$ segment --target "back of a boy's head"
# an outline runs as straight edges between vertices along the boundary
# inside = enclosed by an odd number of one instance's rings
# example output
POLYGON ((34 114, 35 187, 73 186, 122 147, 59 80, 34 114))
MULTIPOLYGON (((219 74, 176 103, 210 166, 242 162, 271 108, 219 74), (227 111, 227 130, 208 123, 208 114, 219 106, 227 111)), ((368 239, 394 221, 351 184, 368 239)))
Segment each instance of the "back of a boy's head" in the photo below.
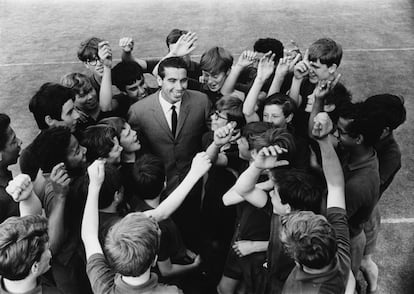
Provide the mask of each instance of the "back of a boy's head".
POLYGON ((326 64, 329 67, 335 64, 339 66, 341 61, 343 52, 342 51, 342 46, 333 40, 329 38, 321 38, 313 43, 309 48, 309 61, 315 62, 319 59, 322 64, 326 64))
POLYGON ((264 106, 273 105, 279 105, 282 109, 283 113, 285 117, 289 116, 291 114, 296 112, 297 107, 295 102, 292 98, 285 94, 281 93, 275 93, 268 97, 265 101, 264 106))
POLYGON ((5 148, 10 136, 8 131, 11 122, 10 118, 7 114, 1 113, 0 114, 0 151, 4 150, 4 148, 5 148))
POLYGON ((274 54, 275 54, 275 60, 277 61, 281 58, 283 57, 284 46, 283 45, 279 40, 272 38, 260 38, 255 42, 254 47, 254 51, 261 53, 266 53, 270 51, 274 54))
POLYGON ((168 48, 169 48, 171 44, 175 44, 181 36, 188 33, 188 31, 184 30, 176 29, 174 29, 167 35, 166 40, 166 44, 168 48))
POLYGON ((69 128, 61 126, 45 130, 44 130, 35 138, 32 144, 32 150, 35 155, 38 162, 39 166, 44 173, 50 173, 55 165, 61 162, 65 162, 67 157, 69 147, 72 134, 69 128))
POLYGON ((231 69, 233 62, 233 58, 230 52, 221 47, 213 47, 202 54, 200 61, 200 66, 202 70, 211 74, 218 74, 223 72, 225 73, 231 69))
POLYGON ((273 124, 266 122, 258 121, 260 122, 252 122, 248 123, 242 128, 241 132, 241 136, 245 138, 249 144, 249 150, 253 150, 253 142, 252 138, 253 136, 257 136, 262 133, 274 127, 273 124))
POLYGON ((60 81, 62 85, 71 89, 77 94, 82 96, 83 95, 87 94, 94 89, 88 77, 85 75, 81 73, 70 73, 63 76, 60 81))
POLYGON ((280 159, 288 160, 296 153, 296 148, 293 137, 289 131, 285 128, 279 128, 273 127, 261 133, 252 135, 248 138, 249 146, 250 147, 258 152, 263 148, 276 145, 287 150, 287 152, 280 155, 280 159))
POLYGON ((228 122, 233 121, 237 123, 236 129, 240 129, 246 125, 246 120, 243 113, 243 101, 236 97, 229 95, 225 95, 216 102, 216 107, 218 111, 226 111, 228 122))
POLYGON ((48 224, 46 219, 39 215, 30 215, 22 217, 11 217, 0 224, 0 275, 4 278, 15 281, 24 279, 30 274, 32 266, 35 262, 40 261, 41 256, 46 249, 49 238, 48 237, 48 224))
POLYGON ((330 264, 335 257, 337 250, 336 234, 334 229, 324 216, 316 214, 310 211, 297 211, 282 217, 282 227, 280 235, 281 240, 286 250, 292 257, 296 261, 300 264, 308 267, 312 269, 320 269, 330 264))
POLYGON ((105 244, 105 252, 109 263, 114 271, 124 276, 136 277, 141 275, 149 269, 155 260, 159 248, 160 236, 160 231, 156 221, 144 215, 144 213, 137 212, 129 214, 112 226, 106 237, 105 244))
POLYGON ((102 39, 95 37, 91 37, 86 40, 82 41, 80 45, 77 52, 77 55, 80 61, 84 62, 91 61, 99 59, 98 54, 98 44, 103 41, 102 39))
POLYGON ((82 140, 81 145, 87 147, 86 157, 88 162, 91 162, 99 158, 107 158, 114 145, 114 138, 118 136, 115 129, 108 125, 94 125, 86 128, 82 135, 82 140))
POLYGON ((69 100, 75 100, 75 91, 65 86, 59 84, 51 83, 44 83, 36 93, 31 99, 29 105, 29 109, 33 114, 39 129, 46 129, 50 126, 45 122, 45 117, 50 115, 50 118, 61 121, 62 109, 63 105, 69 100))
POLYGON ((315 174, 307 170, 293 168, 281 169, 271 169, 273 181, 275 181, 282 204, 289 204, 292 210, 303 210, 312 211, 319 214, 321 210, 321 206, 325 193, 325 188, 322 179, 315 174))
POLYGON ((133 166, 132 175, 132 186, 134 191, 137 191, 138 195, 141 199, 153 199, 159 196, 164 187, 165 177, 165 168, 163 163, 160 158, 150 154, 144 154, 136 160, 133 166))
POLYGON ((112 70, 112 82, 119 90, 124 91, 126 86, 132 85, 134 83, 138 80, 141 80, 143 77, 143 71, 141 67, 138 63, 133 61, 131 62, 120 61, 112 70))
POLYGON ((369 116, 376 116, 381 117, 381 122, 384 126, 384 128, 387 127, 391 130, 395 129, 406 121, 406 110, 404 104, 404 99, 402 96, 398 96, 390 94, 381 94, 372 96, 366 99, 363 104, 363 112, 369 116))

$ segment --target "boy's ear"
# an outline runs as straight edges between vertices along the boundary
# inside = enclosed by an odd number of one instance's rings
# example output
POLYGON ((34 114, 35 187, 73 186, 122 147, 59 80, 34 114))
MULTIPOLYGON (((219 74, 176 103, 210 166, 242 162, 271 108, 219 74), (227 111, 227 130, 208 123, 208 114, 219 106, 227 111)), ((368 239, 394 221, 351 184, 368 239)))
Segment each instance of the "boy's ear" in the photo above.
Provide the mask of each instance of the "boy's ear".
POLYGON ((330 74, 334 74, 335 73, 337 69, 337 65, 336 64, 332 64, 328 69, 328 70, 330 74))
POLYGON ((152 267, 155 267, 157 263, 158 259, 158 255, 156 255, 152 264, 152 267))
POLYGON ((286 122, 289 123, 292 121, 294 114, 293 113, 289 114, 286 118, 286 122))
POLYGON ((159 87, 163 86, 162 85, 162 83, 163 79, 158 75, 157 76, 157 82, 159 87))
POLYGON ((35 275, 36 275, 39 270, 39 266, 38 262, 34 262, 31 268, 31 273, 35 275))
POLYGON ((292 212, 292 208, 291 208, 290 204, 286 204, 286 214, 288 214, 292 212))
POLYGON ((54 123, 54 119, 53 119, 48 115, 47 114, 44 118, 45 122, 49 127, 53 125, 54 123))
POLYGON ((355 142, 360 145, 361 144, 363 143, 364 139, 363 135, 361 134, 360 134, 355 138, 355 142))
POLYGON ((114 195, 114 201, 118 203, 122 201, 122 193, 120 191, 116 191, 114 195))
POLYGON ((328 104, 324 105, 324 111, 326 112, 330 112, 334 111, 336 107, 335 104, 328 104))

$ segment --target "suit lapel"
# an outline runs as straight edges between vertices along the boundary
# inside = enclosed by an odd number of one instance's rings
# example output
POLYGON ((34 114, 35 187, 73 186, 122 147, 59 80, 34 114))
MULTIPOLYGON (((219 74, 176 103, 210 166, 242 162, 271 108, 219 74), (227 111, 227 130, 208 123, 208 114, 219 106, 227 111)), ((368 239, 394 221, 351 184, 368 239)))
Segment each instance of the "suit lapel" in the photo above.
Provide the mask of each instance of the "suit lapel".
POLYGON ((164 130, 167 134, 172 140, 174 139, 172 135, 172 133, 169 127, 164 113, 160 103, 159 100, 159 91, 158 91, 154 100, 152 109, 154 118, 157 123, 158 123, 162 130, 164 130))
POLYGON ((178 118, 177 129, 176 134, 176 138, 178 137, 181 131, 188 116, 190 109, 190 103, 189 98, 190 100, 187 90, 183 96, 180 108, 180 110, 178 118))

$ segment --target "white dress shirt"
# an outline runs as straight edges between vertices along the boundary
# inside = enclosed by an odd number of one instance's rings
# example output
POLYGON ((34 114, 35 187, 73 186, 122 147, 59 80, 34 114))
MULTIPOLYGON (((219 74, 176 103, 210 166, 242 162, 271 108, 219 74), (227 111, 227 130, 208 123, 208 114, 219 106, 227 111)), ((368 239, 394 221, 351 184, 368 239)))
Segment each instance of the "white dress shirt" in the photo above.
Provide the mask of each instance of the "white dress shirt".
POLYGON ((172 111, 171 106, 175 105, 175 110, 177 114, 177 120, 178 120, 180 109, 181 104, 181 100, 179 101, 174 104, 172 104, 166 101, 162 96, 161 90, 159 93, 159 100, 162 109, 166 118, 168 125, 171 131, 172 127, 171 117, 172 111))

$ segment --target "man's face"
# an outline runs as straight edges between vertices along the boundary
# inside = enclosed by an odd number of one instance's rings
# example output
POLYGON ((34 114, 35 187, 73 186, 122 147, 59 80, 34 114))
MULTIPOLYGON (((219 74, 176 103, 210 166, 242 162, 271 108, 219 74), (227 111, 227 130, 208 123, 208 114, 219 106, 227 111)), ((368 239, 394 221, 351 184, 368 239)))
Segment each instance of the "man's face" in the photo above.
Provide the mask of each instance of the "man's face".
POLYGON ((73 101, 72 100, 68 100, 62 107, 61 117, 61 121, 56 121, 55 125, 58 126, 65 126, 69 128, 73 134, 74 130, 75 132, 77 119, 80 117, 79 113, 75 110, 73 101))
POLYGON ((137 151, 141 149, 140 141, 138 140, 136 131, 132 129, 128 123, 125 123, 120 135, 120 144, 126 153, 127 152, 133 152, 137 151))
POLYGON ((106 159, 108 163, 112 164, 116 164, 120 163, 121 159, 121 153, 123 149, 119 143, 118 139, 119 138, 115 137, 113 139, 114 144, 106 159))
POLYGON ((206 84, 210 91, 214 92, 218 92, 222 87, 226 79, 228 73, 224 72, 217 73, 215 74, 204 71, 202 71, 203 75, 203 79, 205 80, 206 84))
POLYGON ((274 126, 283 128, 286 126, 287 122, 286 118, 280 105, 273 104, 271 105, 267 105, 264 107, 263 116, 263 121, 266 122, 272 123, 274 126))
POLYGON ((348 125, 350 124, 352 120, 351 119, 347 119, 340 117, 337 124, 337 129, 335 133, 336 138, 337 137, 339 146, 344 149, 348 149, 351 148, 356 145, 355 138, 351 137, 348 132, 347 129, 348 125))
POLYGON ((88 61, 84 63, 86 67, 96 75, 100 77, 102 77, 103 76, 104 68, 102 61, 98 58, 97 59, 92 61, 88 61))
POLYGON ((140 79, 136 80, 133 84, 129 85, 126 86, 125 89, 126 94, 131 98, 135 99, 140 100, 148 96, 148 87, 146 83, 145 82, 145 78, 142 76, 140 79))
POLYGON ((86 162, 86 148, 80 145, 79 144, 77 139, 72 135, 71 136, 71 137, 69 145, 67 149, 66 157, 66 161, 65 163, 67 168, 70 170, 76 169, 84 166, 86 162))
POLYGON ((187 72, 185 68, 180 68, 166 67, 164 73, 165 75, 163 79, 159 76, 157 78, 158 83, 161 88, 162 97, 171 104, 181 101, 187 87, 188 83, 187 72))
POLYGON ((0 152, 1 154, 1 161, 3 166, 6 166, 11 165, 17 163, 18 158, 20 154, 21 147, 22 141, 18 138, 17 137, 13 129, 9 126, 7 130, 7 137, 8 139, 5 145, 3 150, 0 152))
POLYGON ((99 102, 98 101, 96 92, 94 88, 93 88, 87 93, 76 94, 75 99, 75 106, 79 109, 88 112, 96 110, 99 106, 99 102))
POLYGON ((319 59, 316 61, 310 61, 309 76, 309 81, 312 83, 317 83, 318 81, 327 80, 329 79, 335 70, 334 69, 335 65, 330 66, 329 68, 326 64, 322 64, 319 59))

